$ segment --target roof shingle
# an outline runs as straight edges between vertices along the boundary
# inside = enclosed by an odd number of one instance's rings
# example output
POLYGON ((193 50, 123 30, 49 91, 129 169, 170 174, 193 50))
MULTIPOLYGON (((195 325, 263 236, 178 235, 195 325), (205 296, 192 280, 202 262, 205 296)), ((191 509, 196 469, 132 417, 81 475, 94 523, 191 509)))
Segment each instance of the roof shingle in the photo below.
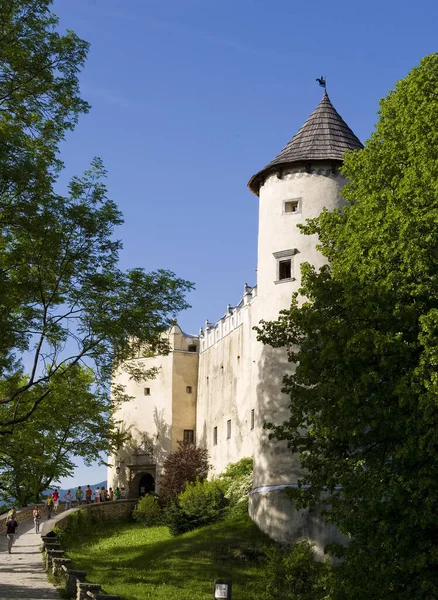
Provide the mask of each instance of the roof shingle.
POLYGON ((332 105, 326 91, 319 105, 287 145, 283 149, 274 160, 251 178, 248 184, 249 188, 256 194, 265 175, 276 166, 313 161, 337 161, 342 162, 344 151, 361 149, 363 145, 332 105))

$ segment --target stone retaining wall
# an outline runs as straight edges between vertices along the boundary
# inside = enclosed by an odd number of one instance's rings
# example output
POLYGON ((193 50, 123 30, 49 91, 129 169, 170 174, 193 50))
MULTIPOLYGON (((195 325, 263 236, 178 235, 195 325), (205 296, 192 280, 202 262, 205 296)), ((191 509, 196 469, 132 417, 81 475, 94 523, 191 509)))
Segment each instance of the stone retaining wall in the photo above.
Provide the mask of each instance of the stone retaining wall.
POLYGON ((55 526, 64 531, 68 526, 70 517, 73 513, 84 509, 91 512, 91 516, 98 521, 113 518, 127 517, 131 515, 138 500, 120 500, 86 505, 67 511, 44 523, 42 530, 42 538, 46 569, 53 574, 55 581, 63 582, 69 597, 76 600, 121 600, 119 596, 108 595, 101 592, 101 588, 99 584, 86 582, 86 572, 72 569, 71 560, 65 554, 55 534, 52 530, 55 526))
POLYGON ((100 503, 84 504, 79 507, 74 508, 59 514, 51 519, 43 523, 41 527, 41 534, 45 535, 55 527, 55 526, 61 529, 65 529, 68 525, 68 519, 71 514, 80 510, 87 510, 92 511, 93 517, 97 520, 103 520, 107 518, 130 517, 137 502, 135 499, 129 499, 127 500, 123 500, 111 501, 100 503))

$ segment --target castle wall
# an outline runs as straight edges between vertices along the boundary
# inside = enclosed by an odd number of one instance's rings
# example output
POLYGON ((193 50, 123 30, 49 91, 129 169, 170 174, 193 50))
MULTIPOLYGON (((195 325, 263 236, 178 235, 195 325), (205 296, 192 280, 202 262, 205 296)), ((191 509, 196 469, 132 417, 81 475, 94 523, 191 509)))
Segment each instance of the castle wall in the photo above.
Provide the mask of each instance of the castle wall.
POLYGON ((174 351, 173 356, 172 395, 173 400, 172 405, 172 451, 176 450, 178 441, 183 440, 184 430, 191 430, 195 432, 196 428, 196 413, 198 382, 198 372, 199 354, 192 352, 174 351))
POLYGON ((124 402, 116 413, 115 418, 122 421, 124 430, 131 434, 132 440, 119 450, 118 455, 109 459, 113 466, 108 468, 108 486, 129 488, 130 480, 130 474, 129 465, 133 463, 132 456, 134 449, 142 445, 142 435, 146 434, 148 439, 152 441, 157 472, 159 472, 163 461, 172 448, 171 432, 172 422, 172 387, 173 357, 172 353, 166 356, 139 359, 144 363, 146 368, 159 367, 157 378, 139 383, 131 380, 128 374, 122 371, 117 374, 117 383, 125 386, 125 392, 133 398, 129 401, 124 402), (120 462, 121 473, 117 474, 115 469, 120 462), (150 395, 145 395, 144 390, 147 386, 150 390, 150 395))
POLYGON ((158 356, 136 359, 143 364, 145 369, 158 368, 158 373, 156 377, 140 383, 133 381, 127 373, 120 369, 115 378, 117 383, 125 387, 125 391, 132 399, 123 403, 116 412, 115 419, 122 421, 124 430, 130 433, 131 438, 116 455, 108 458, 112 466, 108 468, 108 485, 112 487, 123 486, 132 495, 138 492, 137 485, 143 474, 149 473, 155 480, 155 491, 159 494, 159 485, 163 462, 171 451, 176 449, 178 441, 183 439, 185 429, 195 431, 198 366, 198 352, 199 342, 197 337, 183 334, 178 325, 174 325, 169 333, 170 353, 166 356, 158 356), (116 469, 119 464, 120 474, 116 474, 116 469), (187 387, 191 387, 191 393, 187 392, 187 387))
MULTIPOLYGON (((318 269, 326 260, 316 249, 317 236, 304 236, 297 226, 308 219, 318 216, 324 207, 331 210, 342 205, 339 191, 345 181, 341 175, 332 171, 331 165, 320 164, 308 172, 303 168, 286 169, 279 178, 275 174, 268 177, 260 190, 258 258, 258 318, 268 320, 276 320, 280 310, 288 308, 293 293, 298 291, 301 281, 300 264, 307 261, 318 269), (278 261, 283 259, 282 252, 292 259, 292 278, 283 281, 278 278, 278 261), (298 201, 298 211, 290 213, 285 213, 285 202, 298 201)), ((291 398, 281 393, 282 377, 296 367, 288 361, 285 351, 258 344, 254 349, 256 363, 257 433, 254 451, 254 487, 250 495, 250 515, 265 532, 275 539, 283 541, 292 541, 305 534, 320 550, 333 536, 321 522, 317 515, 296 511, 284 494, 285 486, 295 486, 303 474, 297 454, 292 454, 285 443, 268 440, 269 431, 263 429, 263 422, 280 424, 286 420, 290 413, 291 398)))
POLYGON ((253 317, 257 300, 249 292, 240 306, 233 309, 229 308, 226 315, 214 326, 209 327, 201 338, 201 352, 199 362, 198 400, 197 413, 197 444, 209 450, 212 474, 217 474, 223 471, 230 462, 235 462, 246 456, 253 456, 255 429, 251 429, 251 411, 255 409, 255 389, 254 372, 255 366, 252 355, 252 347, 255 341, 255 332, 251 330, 255 322, 253 317), (231 431, 228 438, 227 421, 231 421, 231 431), (217 427, 217 443, 215 444, 214 431, 217 427))
POLYGON ((304 167, 285 168, 280 180, 276 174, 269 175, 260 190, 259 213, 258 258, 257 286, 262 308, 262 319, 271 320, 278 316, 279 311, 289 306, 292 294, 299 289, 301 280, 300 265, 304 262, 308 262, 318 268, 324 263, 325 259, 316 248, 318 240, 316 235, 308 236, 301 233, 298 226, 319 215, 324 207, 331 211, 343 203, 338 191, 345 184, 345 179, 341 174, 332 172, 332 165, 322 163, 308 172, 304 167), (295 250, 293 257, 292 282, 278 282, 277 269, 277 259, 273 254, 288 250, 295 250), (285 203, 296 199, 299 204, 297 212, 285 213, 285 203))

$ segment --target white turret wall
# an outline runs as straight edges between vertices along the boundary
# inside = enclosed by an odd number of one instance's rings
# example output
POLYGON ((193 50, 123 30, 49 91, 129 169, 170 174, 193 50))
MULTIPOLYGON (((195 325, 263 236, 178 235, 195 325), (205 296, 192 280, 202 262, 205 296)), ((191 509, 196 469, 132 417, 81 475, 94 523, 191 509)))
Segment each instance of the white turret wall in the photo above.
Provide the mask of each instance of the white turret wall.
MULTIPOLYGON (((297 226, 318 215, 324 207, 331 210, 343 204, 338 192, 346 180, 333 170, 329 163, 310 167, 309 172, 303 167, 285 169, 281 179, 275 174, 268 176, 260 190, 258 254, 258 280, 257 319, 276 320, 280 310, 288 308, 292 295, 300 286, 300 264, 307 261, 317 267, 321 266, 325 259, 316 249, 316 236, 304 236, 297 226), (288 257, 291 250, 292 269, 291 280, 279 281, 277 262, 288 257), (285 213, 285 202, 298 201, 297 212, 285 213)), ((295 511, 283 492, 284 486, 296 484, 302 473, 298 457, 292 454, 285 443, 268 440, 269 431, 262 429, 265 422, 279 424, 286 420, 290 413, 290 398, 281 393, 282 377, 294 367, 287 360, 285 352, 257 343, 252 353, 257 365, 256 408, 256 431, 254 453, 254 487, 250 496, 250 513, 261 529, 277 540, 290 541, 302 535, 310 538, 320 548, 337 534, 321 524, 316 516, 295 511)))

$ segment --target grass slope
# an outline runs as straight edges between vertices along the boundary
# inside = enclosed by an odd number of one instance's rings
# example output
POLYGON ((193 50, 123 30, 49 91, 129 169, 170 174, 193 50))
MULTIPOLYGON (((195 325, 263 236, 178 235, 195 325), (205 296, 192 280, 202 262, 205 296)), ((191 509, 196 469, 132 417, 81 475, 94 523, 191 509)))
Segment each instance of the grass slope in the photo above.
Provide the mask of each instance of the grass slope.
POLYGON ((120 523, 106 524, 105 531, 77 540, 69 539, 69 555, 73 560, 73 568, 87 571, 87 581, 101 583, 106 593, 119 595, 125 600, 141 600, 150 598, 156 600, 204 600, 213 596, 214 580, 218 578, 231 578, 233 586, 233 597, 243 600, 252 600, 259 597, 264 583, 264 567, 265 557, 262 550, 272 543, 247 516, 240 516, 172 538, 166 527, 146 527, 140 524, 120 523))

